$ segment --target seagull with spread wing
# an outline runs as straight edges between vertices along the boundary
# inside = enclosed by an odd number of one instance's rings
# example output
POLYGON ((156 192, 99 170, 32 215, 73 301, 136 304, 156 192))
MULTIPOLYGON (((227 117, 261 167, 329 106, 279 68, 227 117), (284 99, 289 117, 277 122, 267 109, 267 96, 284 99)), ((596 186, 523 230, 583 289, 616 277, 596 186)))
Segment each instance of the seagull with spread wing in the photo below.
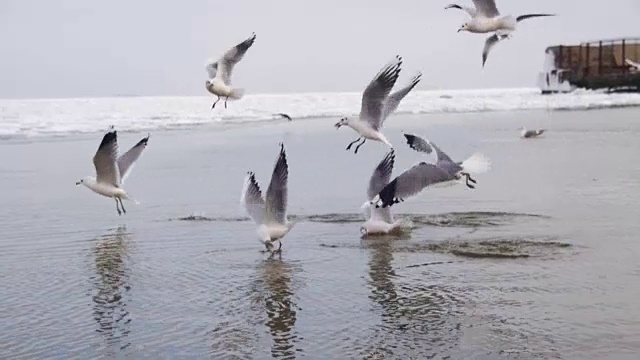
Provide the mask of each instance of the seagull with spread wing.
POLYGON ((494 32, 494 34, 486 39, 482 55, 482 66, 484 67, 489 53, 495 44, 502 40, 509 38, 511 33, 515 31, 518 23, 529 18, 551 16, 555 16, 555 14, 528 14, 515 17, 511 15, 502 16, 496 7, 495 0, 473 0, 474 7, 464 5, 452 4, 447 5, 444 9, 449 9, 453 8, 462 10, 468 13, 472 18, 463 24, 457 31, 467 31, 473 33, 485 33, 494 32))
POLYGON ((418 84, 421 79, 421 72, 414 76, 408 85, 392 94, 390 93, 398 78, 401 70, 402 61, 402 57, 396 56, 393 60, 383 67, 369 84, 364 91, 362 97, 360 114, 358 118, 343 118, 334 125, 338 129, 342 126, 349 126, 361 136, 352 142, 347 146, 346 150, 350 150, 355 143, 361 141, 356 147, 354 153, 357 153, 359 149, 364 143, 368 139, 381 142, 393 148, 391 144, 380 130, 384 122, 391 113, 395 111, 403 98, 418 84))
POLYGON ((376 167, 371 175, 367 191, 367 200, 362 207, 365 211, 366 222, 361 226, 360 230, 363 235, 371 235, 388 234, 395 231, 400 228, 402 221, 394 221, 390 207, 381 208, 377 207, 371 207, 371 202, 386 185, 390 182, 395 160, 395 154, 392 148, 384 157, 376 167))
POLYGON ((281 142, 279 155, 275 164, 270 183, 267 189, 265 198, 262 197, 262 192, 253 172, 248 172, 245 179, 241 198, 241 202, 246 211, 254 222, 258 225, 257 232, 259 238, 265 246, 267 251, 273 252, 280 252, 282 245, 281 240, 291 229, 295 223, 290 222, 287 218, 288 182, 288 164, 284 145, 281 142), (273 245, 276 241, 280 242, 277 250, 273 251, 273 245))
POLYGON ((444 170, 433 164, 424 162, 421 162, 404 171, 405 172, 395 178, 385 186, 379 192, 370 202, 376 209, 389 207, 406 199, 415 196, 427 187, 443 182, 455 179, 444 170))
POLYGON ((257 35, 253 32, 252 36, 228 50, 221 58, 216 61, 208 63, 205 68, 209 77, 205 84, 207 90, 211 93, 217 96, 217 100, 213 103, 211 108, 213 109, 222 96, 225 98, 225 108, 227 108, 227 102, 229 99, 238 100, 244 96, 245 90, 231 87, 231 78, 233 70, 236 64, 242 60, 246 52, 254 43, 257 35))
POLYGON ((429 154, 435 151, 436 155, 436 166, 442 169, 452 177, 451 180, 460 180, 463 176, 466 180, 465 185, 474 190, 476 182, 471 176, 471 174, 477 174, 486 172, 490 170, 491 164, 490 159, 480 153, 475 153, 467 159, 461 162, 456 162, 452 160, 450 156, 443 151, 435 144, 429 140, 414 134, 403 134, 409 147, 416 151, 429 154))
POLYGON ((149 135, 141 140, 125 153, 118 157, 117 131, 112 130, 104 135, 96 153, 93 158, 93 162, 96 170, 96 177, 88 176, 76 182, 76 186, 81 184, 98 194, 107 197, 115 199, 118 216, 126 212, 121 199, 132 200, 123 188, 121 187, 125 180, 130 174, 135 163, 141 155, 148 143, 149 135))

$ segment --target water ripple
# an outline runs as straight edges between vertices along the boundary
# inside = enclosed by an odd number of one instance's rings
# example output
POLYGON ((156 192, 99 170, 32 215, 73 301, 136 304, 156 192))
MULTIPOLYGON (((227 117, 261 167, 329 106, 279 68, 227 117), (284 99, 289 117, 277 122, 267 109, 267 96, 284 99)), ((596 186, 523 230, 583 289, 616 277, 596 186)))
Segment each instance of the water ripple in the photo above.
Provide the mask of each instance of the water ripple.
MULTIPOLYGON (((402 213, 394 215, 397 218, 401 218, 415 225, 423 225, 445 227, 469 227, 498 226, 507 224, 516 220, 529 218, 550 219, 545 215, 520 213, 500 212, 475 212, 454 212, 438 214, 420 214, 402 213)), ((364 221, 363 214, 359 213, 329 213, 327 214, 303 215, 288 215, 291 221, 301 222, 306 221, 310 222, 339 224, 342 223, 359 223, 364 221)), ((171 221, 210 222, 238 222, 251 221, 250 217, 209 217, 202 215, 192 214, 190 215, 167 220, 171 221)))

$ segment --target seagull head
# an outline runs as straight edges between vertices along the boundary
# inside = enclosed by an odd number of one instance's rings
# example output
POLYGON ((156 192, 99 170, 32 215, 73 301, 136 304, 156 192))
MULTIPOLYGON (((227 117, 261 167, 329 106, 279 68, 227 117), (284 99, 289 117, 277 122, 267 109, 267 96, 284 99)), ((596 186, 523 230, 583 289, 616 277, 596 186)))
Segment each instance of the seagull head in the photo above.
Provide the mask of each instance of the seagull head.
POLYGON ((468 23, 465 23, 460 26, 460 27, 457 31, 458 33, 462 31, 467 31, 468 29, 468 23))
POLYGON ((337 127, 335 128, 338 129, 342 126, 348 125, 348 118, 344 117, 346 118, 343 118, 333 126, 337 127))
POLYGON ((88 177, 83 178, 76 182, 76 185, 82 185, 89 186, 90 183, 95 182, 94 178, 90 176, 86 176, 88 177))

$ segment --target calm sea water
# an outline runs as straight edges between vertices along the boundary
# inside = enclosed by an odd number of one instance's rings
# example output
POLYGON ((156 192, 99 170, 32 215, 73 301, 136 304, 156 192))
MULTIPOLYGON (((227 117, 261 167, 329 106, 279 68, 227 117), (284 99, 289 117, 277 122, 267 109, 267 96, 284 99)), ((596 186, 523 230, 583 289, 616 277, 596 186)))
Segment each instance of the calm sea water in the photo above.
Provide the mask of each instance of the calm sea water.
MULTIPOLYGON (((557 112, 535 111, 446 115, 394 116, 384 127, 397 152, 395 175, 424 158, 403 143, 402 130, 428 136, 455 159, 462 160, 478 150, 493 159, 493 170, 477 177, 477 190, 460 186, 429 190, 393 208, 396 215, 413 221, 413 231, 398 237, 360 239, 360 210, 371 171, 388 150, 380 143, 366 143, 357 155, 343 150, 356 136, 352 130, 332 128, 338 118, 215 128, 151 132, 149 146, 124 186, 141 204, 125 203, 127 215, 118 217, 114 202, 73 184, 94 171, 91 159, 103 134, 90 134, 28 140, 0 140, 0 185, 3 189, 0 216, 1 359, 132 358, 249 358, 494 359, 498 358, 635 359, 640 348, 640 246, 637 235, 640 225, 640 166, 634 159, 640 151, 640 109, 557 112), (281 258, 261 254, 253 223, 246 218, 239 204, 243 178, 250 169, 266 188, 281 140, 288 149, 290 172, 289 213, 299 222, 285 238, 281 258), (543 139, 519 140, 518 126, 548 128, 543 139)), ((120 149, 127 149, 147 133, 119 133, 120 149)))

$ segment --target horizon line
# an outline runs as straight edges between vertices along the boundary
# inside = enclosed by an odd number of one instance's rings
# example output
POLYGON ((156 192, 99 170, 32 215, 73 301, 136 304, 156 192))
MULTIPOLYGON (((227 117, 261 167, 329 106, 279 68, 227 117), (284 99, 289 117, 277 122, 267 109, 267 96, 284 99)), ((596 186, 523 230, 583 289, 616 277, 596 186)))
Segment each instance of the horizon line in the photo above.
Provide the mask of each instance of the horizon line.
MULTIPOLYGON (((0 101, 10 101, 39 100, 43 101, 52 100, 75 100, 98 99, 129 98, 189 98, 212 97, 212 95, 202 94, 204 95, 147 95, 127 94, 113 95, 82 96, 40 97, 0 97, 0 101)), ((471 88, 441 89, 429 89, 419 90, 417 89, 411 93, 428 92, 450 92, 454 93, 459 92, 506 91, 510 90, 525 91, 529 91, 534 90, 539 91, 540 89, 536 87, 496 87, 494 88, 471 88)), ((266 93, 252 93, 245 95, 245 97, 264 96, 280 96, 303 95, 341 94, 361 94, 363 91, 334 91, 314 92, 307 91, 303 92, 288 92, 266 93)))

